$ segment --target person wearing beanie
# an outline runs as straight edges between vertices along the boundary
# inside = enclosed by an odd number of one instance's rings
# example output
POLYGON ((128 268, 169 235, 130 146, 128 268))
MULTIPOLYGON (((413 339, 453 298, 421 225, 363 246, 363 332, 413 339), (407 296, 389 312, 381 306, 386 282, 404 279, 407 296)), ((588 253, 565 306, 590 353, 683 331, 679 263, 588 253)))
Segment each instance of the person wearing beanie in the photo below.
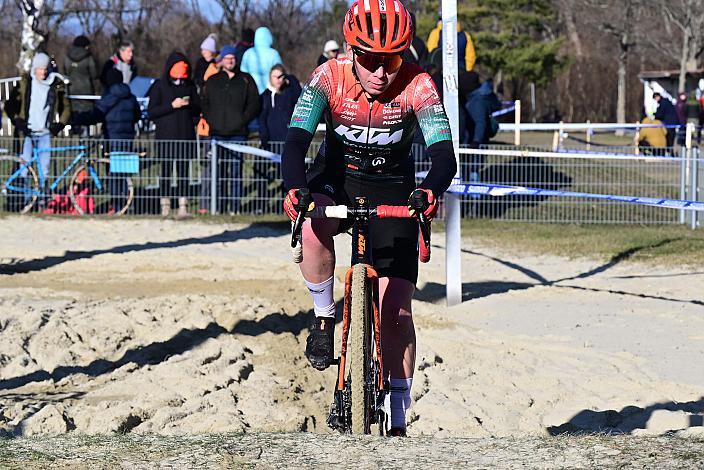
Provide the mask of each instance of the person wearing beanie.
MULTIPOLYGON (((202 93, 202 103, 203 115, 209 127, 211 139, 215 141, 229 141, 244 142, 248 136, 248 123, 258 116, 260 109, 260 99, 255 80, 252 76, 238 69, 237 64, 235 47, 228 45, 222 48, 218 59, 221 61, 222 70, 208 79, 202 93)), ((234 152, 218 149, 223 155, 219 155, 217 172, 220 185, 217 211, 221 213, 228 211, 232 213, 238 213, 242 193, 241 166, 241 155, 234 152)), ((204 204, 202 208, 206 211, 210 210, 210 180, 206 177, 203 182, 202 200, 204 204)), ((210 168, 206 168, 204 175, 210 175, 210 168)))
POLYGON ((217 35, 214 33, 210 33, 203 41, 200 46, 201 51, 201 55, 196 62, 194 70, 194 80, 199 90, 201 90, 205 81, 205 74, 210 64, 215 63, 215 60, 218 53, 217 46, 217 35))
MULTIPOLYGON (((23 76, 11 91, 5 106, 5 111, 15 128, 15 134, 24 138, 22 154, 22 160, 29 161, 32 157, 34 148, 42 149, 51 147, 51 136, 57 136, 62 129, 68 124, 71 116, 71 105, 63 78, 59 73, 50 72, 51 57, 44 53, 39 53, 33 58, 30 73, 23 76)), ((40 182, 44 186, 49 175, 50 152, 39 152, 40 182)), ((27 178, 26 170, 21 176, 27 178)))
POLYGON ((336 58, 340 51, 340 47, 338 43, 334 40, 328 40, 325 44, 323 49, 323 53, 319 56, 317 65, 319 66, 331 59, 336 58))
MULTIPOLYGON (((122 72, 114 68, 106 71, 106 87, 101 97, 90 111, 72 114, 72 125, 88 126, 101 123, 107 152, 133 152, 133 140, 136 134, 136 125, 141 117, 141 112, 139 104, 136 98, 132 93, 130 87, 124 83, 122 72)), ((106 182, 112 201, 113 209, 124 206, 124 198, 128 193, 125 178, 108 178, 106 182)))
POLYGON ((167 59, 162 77, 150 87, 148 113, 156 128, 157 154, 161 161, 160 189, 161 197, 161 215, 168 218, 172 207, 176 201, 179 207, 177 217, 182 218, 188 216, 189 165, 196 153, 196 138, 195 127, 201 112, 200 99, 192 78, 192 70, 187 58, 181 52, 172 52, 167 59), (176 186, 171 185, 175 175, 176 186), (175 165, 176 175, 172 174, 175 165))
MULTIPOLYGON (((98 67, 90 49, 90 41, 85 35, 79 35, 73 41, 72 46, 70 46, 64 59, 62 71, 66 77, 70 79, 70 94, 75 95, 96 95, 96 89, 95 85, 98 78, 98 67)), ((73 100, 72 105, 72 109, 77 112, 86 112, 91 110, 93 106, 93 102, 89 100, 73 100)), ((80 127, 72 128, 72 133, 83 134, 88 130, 80 127)))

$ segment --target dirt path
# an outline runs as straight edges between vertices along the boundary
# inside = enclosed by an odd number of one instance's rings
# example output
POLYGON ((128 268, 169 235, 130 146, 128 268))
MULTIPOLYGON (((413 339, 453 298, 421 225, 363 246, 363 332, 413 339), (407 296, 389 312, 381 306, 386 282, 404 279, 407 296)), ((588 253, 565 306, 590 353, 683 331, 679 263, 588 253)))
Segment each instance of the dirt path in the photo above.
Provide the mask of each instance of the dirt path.
MULTIPOLYGON (((325 423, 335 371, 315 372, 301 356, 310 314, 310 299, 288 254, 285 225, 245 226, 151 220, 114 221, 9 217, 0 222, 0 430, 6 435, 128 432, 138 434, 193 434, 238 432, 303 431, 329 433, 325 423)), ((423 266, 413 307, 419 343, 409 433, 413 436, 456 437, 515 437, 602 431, 633 434, 696 433, 702 429, 704 402, 704 303, 701 291, 704 275, 700 270, 645 267, 619 260, 608 263, 510 254, 465 240, 463 258, 464 303, 451 309, 443 305, 444 252, 440 243, 429 266, 423 266)), ((337 242, 342 254, 349 252, 347 237, 337 242)), ((335 295, 343 294, 338 281, 335 295)))

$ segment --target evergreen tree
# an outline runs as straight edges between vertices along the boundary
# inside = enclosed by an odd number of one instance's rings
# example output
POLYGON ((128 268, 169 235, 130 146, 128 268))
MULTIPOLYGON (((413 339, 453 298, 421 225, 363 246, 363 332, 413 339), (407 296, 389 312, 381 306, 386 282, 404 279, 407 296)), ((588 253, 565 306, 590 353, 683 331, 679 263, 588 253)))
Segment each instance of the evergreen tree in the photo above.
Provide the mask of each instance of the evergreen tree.
POLYGON ((556 33, 557 17, 550 0, 476 0, 475 6, 463 6, 458 13, 459 20, 463 23, 474 39, 478 62, 495 74, 501 73, 504 79, 510 80, 515 86, 513 93, 517 94, 525 83, 533 82, 540 86, 548 84, 566 64, 566 60, 560 57, 559 52, 563 39, 556 33))

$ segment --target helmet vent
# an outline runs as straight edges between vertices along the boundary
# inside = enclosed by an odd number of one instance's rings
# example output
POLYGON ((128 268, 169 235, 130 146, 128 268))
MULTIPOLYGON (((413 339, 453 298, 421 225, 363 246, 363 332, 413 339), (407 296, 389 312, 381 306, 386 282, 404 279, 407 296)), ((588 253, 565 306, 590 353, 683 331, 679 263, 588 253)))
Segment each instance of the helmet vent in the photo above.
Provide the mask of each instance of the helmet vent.
POLYGON ((366 20, 367 32, 369 39, 374 40, 374 36, 372 20, 371 13, 367 13, 366 16, 366 20))
POLYGON ((385 14, 381 14, 380 35, 380 41, 382 46, 386 45, 387 23, 387 15, 385 14))

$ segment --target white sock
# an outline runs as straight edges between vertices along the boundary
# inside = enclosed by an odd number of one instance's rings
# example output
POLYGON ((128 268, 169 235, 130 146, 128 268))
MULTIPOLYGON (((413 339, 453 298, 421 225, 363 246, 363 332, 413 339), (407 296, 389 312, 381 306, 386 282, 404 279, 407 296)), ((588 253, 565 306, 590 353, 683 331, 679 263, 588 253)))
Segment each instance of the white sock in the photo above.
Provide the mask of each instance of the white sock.
POLYGON ((329 279, 318 284, 311 283, 305 280, 305 283, 309 290, 313 299, 315 316, 320 317, 334 318, 335 314, 335 306, 333 298, 333 290, 334 276, 331 276, 329 279))
POLYGON ((412 378, 402 378, 398 379, 390 378, 390 394, 391 428, 406 428, 406 410, 410 408, 411 402, 411 394, 412 378))

